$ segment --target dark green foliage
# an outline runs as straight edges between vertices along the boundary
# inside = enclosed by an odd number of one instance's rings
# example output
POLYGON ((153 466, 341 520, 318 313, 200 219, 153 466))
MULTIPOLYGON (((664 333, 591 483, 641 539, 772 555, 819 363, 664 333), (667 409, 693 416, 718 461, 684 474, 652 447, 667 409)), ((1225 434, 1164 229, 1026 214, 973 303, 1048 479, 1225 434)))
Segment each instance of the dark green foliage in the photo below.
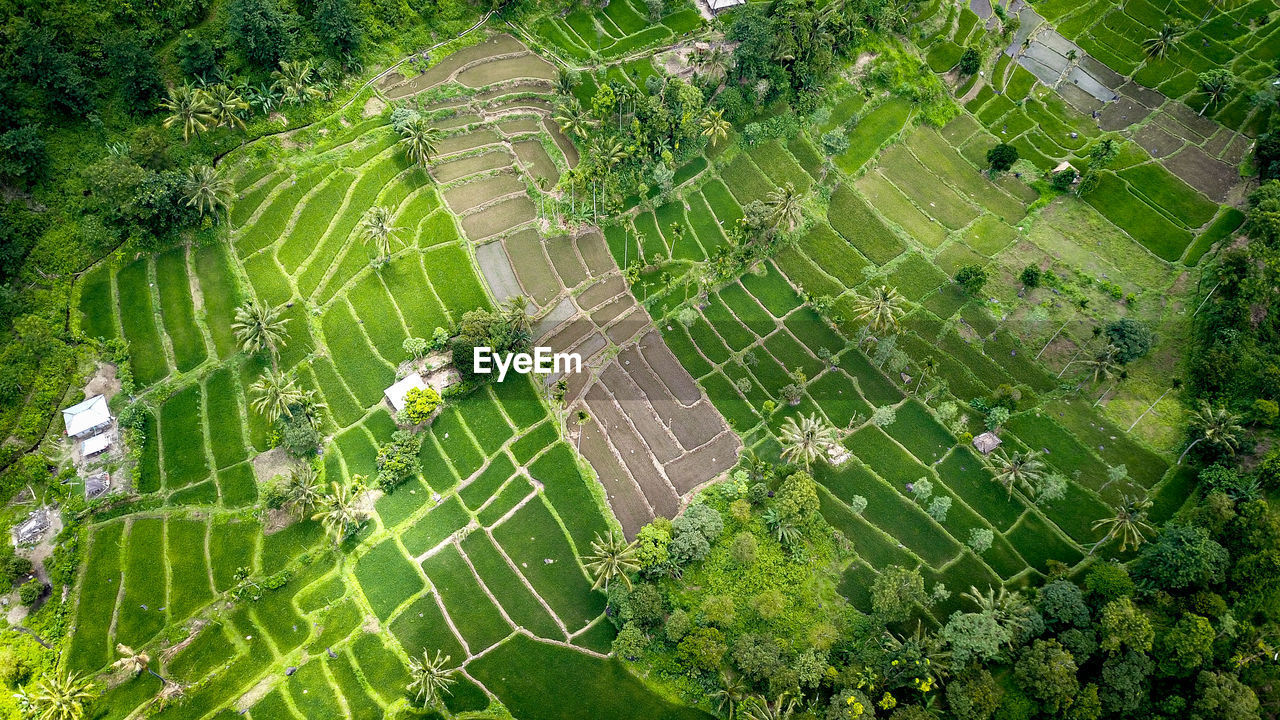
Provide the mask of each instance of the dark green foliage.
POLYGON ((1126 317, 1112 322, 1107 325, 1104 332, 1109 342, 1118 349, 1117 360, 1123 365, 1145 356, 1150 350, 1156 339, 1154 334, 1146 324, 1138 320, 1126 317))
POLYGON ((1225 578, 1228 560, 1227 551, 1219 543, 1212 539, 1204 528, 1188 525, 1173 525, 1166 528, 1157 539, 1145 546, 1134 567, 1134 572, 1140 584, 1155 589, 1170 591, 1179 591, 1222 582, 1225 578))
POLYGON ((975 48, 966 48, 961 56, 957 65, 957 69, 961 75, 972 75, 978 72, 981 62, 981 58, 978 52, 975 48))
POLYGON ((312 18, 312 23, 318 36, 330 54, 340 57, 356 52, 359 48, 363 38, 362 29, 362 18, 359 9, 352 0, 317 0, 312 18))
POLYGON ((1028 288, 1035 288, 1040 286, 1042 275, 1040 268, 1035 265, 1028 265, 1023 269, 1019 275, 1019 279, 1022 284, 1028 288))
POLYGON ((234 0, 227 8, 227 30, 234 48, 252 64, 262 69, 271 69, 281 61, 290 58, 296 30, 293 16, 287 14, 275 0, 234 0))
POLYGON ((981 265, 965 265, 958 270, 955 276, 955 281, 967 292, 972 295, 976 295, 981 292, 989 278, 989 274, 985 267, 981 265))
POLYGON ((0 180, 8 184, 25 186, 33 184, 42 178, 47 161, 47 150, 38 125, 31 124, 9 130, 0 134, 0 180))
POLYGON ((1003 172, 1008 171, 1019 158, 1018 150, 1013 146, 1005 143, 1001 143, 988 150, 986 157, 987 161, 992 171, 1003 172))

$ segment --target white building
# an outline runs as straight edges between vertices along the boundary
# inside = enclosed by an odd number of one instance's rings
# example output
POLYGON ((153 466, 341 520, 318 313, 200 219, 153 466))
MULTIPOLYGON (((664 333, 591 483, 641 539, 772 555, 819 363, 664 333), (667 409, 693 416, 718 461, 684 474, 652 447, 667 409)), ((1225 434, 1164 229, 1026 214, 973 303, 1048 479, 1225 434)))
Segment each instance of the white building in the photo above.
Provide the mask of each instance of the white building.
POLYGON ((66 434, 70 437, 81 439, 94 435, 109 427, 113 420, 108 407, 106 399, 103 395, 96 395, 78 404, 63 410, 64 423, 66 434))
POLYGON ((747 0, 707 0, 708 5, 713 13, 717 13, 725 9, 739 5, 744 4, 747 0))
POLYGON ((111 445, 111 439, 109 434, 103 433, 89 437, 83 441, 81 448, 82 457, 88 458, 107 450, 111 445))
POLYGON ((410 390, 415 388, 423 390, 427 389, 427 384, 419 373, 413 372, 389 387, 383 392, 387 401, 397 413, 402 411, 405 405, 405 396, 410 390))

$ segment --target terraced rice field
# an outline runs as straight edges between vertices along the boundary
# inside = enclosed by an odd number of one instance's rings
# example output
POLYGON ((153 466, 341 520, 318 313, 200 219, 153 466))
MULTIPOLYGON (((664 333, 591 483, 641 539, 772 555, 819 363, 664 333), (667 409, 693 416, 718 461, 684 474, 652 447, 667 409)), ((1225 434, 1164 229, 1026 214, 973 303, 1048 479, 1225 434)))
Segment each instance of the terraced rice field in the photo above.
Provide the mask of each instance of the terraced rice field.
MULTIPOLYGON (((512 106, 501 88, 546 88, 550 65, 501 34, 448 58, 415 81, 457 87, 465 103, 432 116, 447 135, 429 173, 408 165, 382 121, 330 119, 269 169, 233 156, 226 162, 252 179, 233 209, 232 248, 190 248, 94 270, 81 295, 81 326, 99 337, 126 336, 143 399, 153 407, 136 488, 155 499, 91 527, 69 663, 91 673, 114 661, 117 641, 154 650, 163 674, 189 684, 186 699, 159 712, 159 717, 196 718, 247 710, 250 717, 377 717, 402 702, 408 659, 441 649, 459 669, 459 685, 445 703, 454 712, 485 709, 493 697, 511 707, 536 707, 542 692, 497 676, 480 660, 521 646, 523 655, 543 655, 551 673, 571 666, 577 682, 621 687, 636 718, 670 707, 603 655, 614 632, 579 560, 597 534, 618 526, 613 508, 632 501, 596 482, 595 471, 563 437, 540 383, 516 375, 457 399, 425 430, 417 476, 390 494, 375 493, 369 523, 337 554, 315 520, 247 514, 272 476, 288 468, 263 419, 249 408, 247 389, 269 361, 239 353, 229 326, 238 301, 253 296, 286 308, 288 338, 278 363, 324 402, 324 482, 376 475, 376 452, 397 428, 381 396, 408 357, 401 344, 517 294, 533 297, 538 326, 553 347, 577 347, 610 377, 623 371, 603 359, 611 347, 683 374, 628 293, 600 233, 542 238, 534 227, 537 178, 555 180, 571 165, 537 101, 512 106), (389 260, 376 270, 355 226, 374 204, 391 207, 399 231, 389 260), (500 203, 521 202, 517 214, 500 203)), ((646 391, 672 405, 642 431, 673 433, 669 473, 634 480, 654 496, 617 513, 630 533, 659 512, 674 515, 679 496, 735 462, 737 441, 689 376, 670 389, 641 376, 646 391), (712 430, 712 437, 686 434, 689 426, 712 430)), ((120 718, 151 697, 139 683, 122 685, 103 697, 120 718)), ((575 393, 607 386, 594 375, 574 376, 575 393)), ((424 90, 394 79, 387 95, 424 90)))

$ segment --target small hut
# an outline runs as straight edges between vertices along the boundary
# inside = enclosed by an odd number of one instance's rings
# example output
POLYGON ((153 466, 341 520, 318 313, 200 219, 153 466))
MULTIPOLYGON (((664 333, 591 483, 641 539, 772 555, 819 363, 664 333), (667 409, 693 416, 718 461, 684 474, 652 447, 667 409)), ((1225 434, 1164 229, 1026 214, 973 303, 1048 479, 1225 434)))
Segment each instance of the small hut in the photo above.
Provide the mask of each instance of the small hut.
POLYGON ((42 508, 30 512, 26 520, 16 527, 13 532, 15 546, 37 542, 51 525, 48 511, 42 508))
POLYGON ((976 436, 973 440, 973 446, 983 454, 985 455, 989 454, 1001 445, 1003 441, 994 433, 989 431, 976 436))
POLYGON ((89 458, 105 451, 112 445, 110 434, 104 433, 92 436, 83 441, 81 448, 81 453, 84 458, 89 458))
POLYGON ((81 439, 95 435, 110 426, 113 419, 108 408, 106 398, 102 395, 96 395, 62 411, 63 415, 66 434, 70 437, 81 439))
POLYGON ((403 410, 405 405, 405 397, 411 389, 427 389, 427 384, 418 372, 412 372, 385 390, 384 395, 387 401, 397 413, 403 410))
POLYGON ((86 479, 84 487, 84 492, 86 500, 93 500, 105 494, 110 488, 110 477, 108 473, 102 472, 91 476, 86 479))

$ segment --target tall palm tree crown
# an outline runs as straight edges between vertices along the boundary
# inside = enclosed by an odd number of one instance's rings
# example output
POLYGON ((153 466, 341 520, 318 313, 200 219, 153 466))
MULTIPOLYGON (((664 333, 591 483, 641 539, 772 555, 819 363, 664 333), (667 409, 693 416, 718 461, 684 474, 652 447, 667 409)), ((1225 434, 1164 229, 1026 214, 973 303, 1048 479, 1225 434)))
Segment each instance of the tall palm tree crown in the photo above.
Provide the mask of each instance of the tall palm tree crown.
POLYGON ((591 545, 591 553, 582 558, 584 566, 595 579, 592 589, 607 588, 611 579, 620 578, 629 590, 632 586, 628 573, 638 571, 640 567, 636 557, 636 542, 628 543, 621 534, 611 531, 604 537, 597 533, 591 545))
POLYGON ((783 447, 782 456, 788 460, 802 462, 807 470, 813 461, 822 457, 837 444, 836 430, 815 413, 808 416, 802 416, 798 424, 793 416, 786 419, 780 430, 780 437, 783 447))
POLYGON ((249 387, 250 403, 252 409, 274 423, 283 416, 293 417, 293 407, 302 401, 304 394, 296 385, 291 376, 276 369, 269 369, 249 387))
POLYGON ((211 215, 228 209, 234 186, 218 169, 208 165, 198 165, 188 169, 184 189, 187 206, 195 207, 200 216, 211 215))
POLYGON ((365 213, 361 220, 360 226, 365 242, 374 248, 378 258, 386 258, 390 256, 392 241, 397 239, 396 234, 401 228, 394 226, 394 213, 389 207, 377 205, 371 208, 365 213))
POLYGON ((770 209, 770 218, 776 229, 783 229, 787 232, 792 232, 801 220, 800 194, 796 190, 792 183, 788 182, 783 186, 772 191, 766 196, 765 204, 770 209))
POLYGON ((206 130, 213 121, 212 115, 204 92, 189 85, 184 84, 173 88, 166 99, 160 105, 168 114, 163 123, 163 127, 168 128, 178 124, 182 127, 184 141, 189 141, 190 137, 206 130))
POLYGON ((1125 495, 1120 503, 1115 509, 1115 515, 1099 519, 1093 523, 1093 529, 1107 528, 1106 534, 1094 546, 1095 550, 1117 536, 1121 538, 1120 552, 1124 552, 1131 546, 1135 549, 1144 542, 1147 534, 1153 532, 1153 528, 1147 521, 1147 513, 1152 504, 1148 498, 1125 495))
POLYGON ((452 656, 442 654, 438 649, 432 658, 424 648, 421 660, 412 657, 409 662, 411 680, 406 689, 414 693, 416 700, 429 707, 437 704, 445 693, 451 693, 450 686, 454 684, 453 670, 446 668, 452 656))
POLYGON ((250 107, 237 90, 225 84, 218 84, 210 88, 206 93, 206 101, 213 124, 218 127, 238 127, 243 130, 246 126, 242 116, 250 107))
POLYGON ((405 148, 406 155, 411 162, 425 168, 436 151, 436 145, 440 137, 440 132, 423 117, 415 117, 404 123, 401 132, 402 138, 401 143, 405 148))
POLYGON ((301 60, 299 61, 281 61, 277 70, 272 71, 273 85, 280 93, 284 102, 301 104, 312 98, 319 97, 324 93, 311 85, 313 78, 313 70, 309 61, 301 60))
POLYGON ((82 720, 85 716, 85 704, 96 697, 91 682, 77 673, 63 669, 57 669, 42 676, 28 697, 37 712, 38 720, 82 720))
POLYGON ((310 464, 305 463, 296 467, 291 471, 284 487, 284 493, 287 504, 292 507, 299 517, 307 517, 321 501, 322 495, 315 470, 310 464))
POLYGON ((1181 27, 1175 24, 1164 24, 1158 34, 1143 41, 1142 45, 1147 56, 1153 59, 1159 59, 1164 57, 1183 34, 1181 27))
POLYGON ((357 496, 350 486, 334 482, 329 492, 320 499, 318 511, 311 518, 320 521, 328 534, 332 536, 336 544, 341 543, 353 534, 364 520, 366 515, 357 507, 357 496))
POLYGON ((712 146, 716 145, 720 142, 726 140, 731 126, 729 122, 723 116, 723 110, 711 110, 703 118, 701 122, 702 132, 702 136, 708 138, 712 146))
POLYGON ((866 321, 872 330, 877 333, 897 328, 900 319, 905 313, 904 299, 895 289, 884 284, 872 290, 868 295, 855 294, 853 306, 855 319, 866 321))
POLYGON ((254 353, 264 350, 270 351, 273 357, 277 354, 286 337, 285 326, 289 319, 282 317, 283 307, 271 307, 254 298, 236 308, 234 320, 231 326, 237 340, 245 352, 254 353))
POLYGON ((1007 453, 1001 448, 982 460, 992 474, 994 481, 1005 487, 1010 498, 1015 488, 1021 489, 1030 496, 1034 495, 1039 482, 1045 474, 1045 466, 1035 451, 1007 453))

